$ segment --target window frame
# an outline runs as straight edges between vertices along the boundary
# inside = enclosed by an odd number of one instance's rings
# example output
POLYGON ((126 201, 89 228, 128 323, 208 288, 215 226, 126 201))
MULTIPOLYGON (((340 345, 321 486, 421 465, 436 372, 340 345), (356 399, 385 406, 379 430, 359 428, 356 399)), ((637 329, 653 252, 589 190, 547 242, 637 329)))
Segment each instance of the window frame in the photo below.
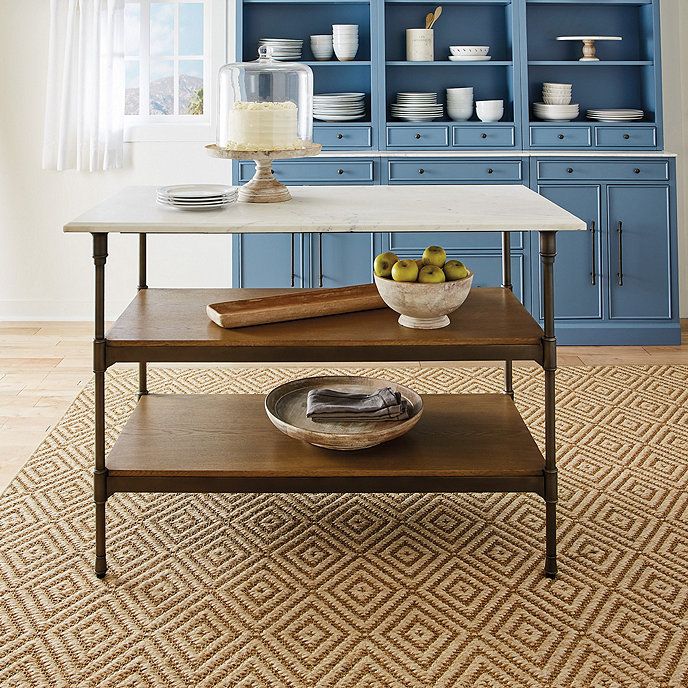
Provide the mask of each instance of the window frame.
MULTIPOLYGON (((217 116, 215 99, 217 88, 217 77, 220 67, 226 62, 228 41, 227 10, 227 0, 199 0, 204 6, 204 37, 203 54, 204 76, 203 80, 204 96, 204 115, 159 115, 141 114, 124 116, 124 141, 129 142, 166 142, 183 141, 209 142, 214 136, 217 116)), ((148 72, 150 57, 149 31, 141 32, 142 39, 139 48, 139 75, 141 86, 140 105, 148 105, 149 87, 149 80, 140 78, 144 70, 148 72)), ((150 22, 150 5, 156 0, 130 0, 125 4, 138 4, 140 8, 140 20, 143 25, 150 22)), ((180 56, 175 55, 175 77, 177 74, 177 67, 180 56)), ((164 0, 178 5, 186 0, 164 0)), ((133 60, 125 56, 125 63, 133 60)), ((175 35, 175 47, 179 40, 175 35)))

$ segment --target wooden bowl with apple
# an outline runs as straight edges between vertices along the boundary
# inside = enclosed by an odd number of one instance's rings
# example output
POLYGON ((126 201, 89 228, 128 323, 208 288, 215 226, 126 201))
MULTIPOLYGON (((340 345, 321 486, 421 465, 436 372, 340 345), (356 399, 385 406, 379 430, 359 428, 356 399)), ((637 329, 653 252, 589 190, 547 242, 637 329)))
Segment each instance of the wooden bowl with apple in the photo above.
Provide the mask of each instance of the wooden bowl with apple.
POLYGON ((416 329, 438 329, 450 325, 449 314, 455 311, 464 303, 471 289, 474 273, 458 260, 448 260, 444 248, 437 246, 428 246, 419 260, 409 259, 400 260, 392 251, 377 255, 374 265, 374 279, 381 298, 391 309, 400 314, 398 321, 401 326, 416 329))

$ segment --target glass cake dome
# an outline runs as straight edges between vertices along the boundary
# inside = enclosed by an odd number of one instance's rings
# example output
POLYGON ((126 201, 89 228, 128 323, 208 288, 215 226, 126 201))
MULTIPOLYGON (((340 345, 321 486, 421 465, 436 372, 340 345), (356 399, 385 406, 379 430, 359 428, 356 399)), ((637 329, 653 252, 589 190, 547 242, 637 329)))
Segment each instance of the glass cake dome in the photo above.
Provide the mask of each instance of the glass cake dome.
POLYGON ((217 147, 237 151, 268 151, 301 149, 312 142, 313 118, 313 71, 305 64, 281 62, 271 59, 272 47, 260 46, 258 61, 252 62, 227 64, 221 68, 219 75, 219 112, 217 136, 217 147))

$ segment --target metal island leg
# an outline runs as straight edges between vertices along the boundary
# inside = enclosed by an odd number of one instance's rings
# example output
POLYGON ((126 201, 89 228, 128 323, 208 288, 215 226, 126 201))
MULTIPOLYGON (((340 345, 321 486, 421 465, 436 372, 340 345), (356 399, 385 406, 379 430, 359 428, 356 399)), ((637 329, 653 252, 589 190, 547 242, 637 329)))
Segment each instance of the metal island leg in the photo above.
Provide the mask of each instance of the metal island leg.
MULTIPOLYGON (((513 290, 511 272, 511 255, 510 232, 502 232, 502 287, 511 291, 513 290)), ((514 399, 513 382, 513 363, 510 359, 504 362, 504 393, 514 399)))
POLYGON ((95 405, 95 453, 94 488, 96 543, 95 572, 99 578, 104 577, 107 569, 105 544, 107 487, 107 469, 105 465, 105 372, 107 367, 106 359, 105 322, 105 267, 107 256, 108 235, 104 233, 93 233, 93 257, 95 269, 95 302, 94 347, 95 405))
MULTIPOLYGON (((138 291, 148 288, 147 281, 147 246, 146 244, 147 236, 144 232, 139 235, 139 274, 138 291)), ((148 394, 147 381, 147 362, 139 362, 139 387, 137 396, 140 400, 141 396, 148 394)))
POLYGON ((544 489, 546 508, 546 552, 545 575, 550 578, 555 578, 557 573, 556 548, 556 506, 558 497, 556 455, 555 422, 555 385, 556 363, 556 342, 554 326, 554 287, 553 270, 556 253, 556 232, 540 232, 540 257, 542 269, 542 287, 544 318, 543 365, 545 380, 545 460, 544 489))

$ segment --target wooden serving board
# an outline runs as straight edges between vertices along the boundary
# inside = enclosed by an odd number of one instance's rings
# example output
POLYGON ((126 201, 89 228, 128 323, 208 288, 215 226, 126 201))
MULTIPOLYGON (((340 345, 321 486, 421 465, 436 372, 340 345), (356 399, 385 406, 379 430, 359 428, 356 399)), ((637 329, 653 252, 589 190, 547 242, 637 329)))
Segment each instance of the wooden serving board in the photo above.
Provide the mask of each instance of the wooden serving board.
POLYGON ((385 308, 386 306, 374 284, 367 284, 347 287, 292 291, 284 294, 211 304, 207 306, 208 317, 219 326, 225 328, 236 328, 262 324, 304 319, 347 313, 385 308))

